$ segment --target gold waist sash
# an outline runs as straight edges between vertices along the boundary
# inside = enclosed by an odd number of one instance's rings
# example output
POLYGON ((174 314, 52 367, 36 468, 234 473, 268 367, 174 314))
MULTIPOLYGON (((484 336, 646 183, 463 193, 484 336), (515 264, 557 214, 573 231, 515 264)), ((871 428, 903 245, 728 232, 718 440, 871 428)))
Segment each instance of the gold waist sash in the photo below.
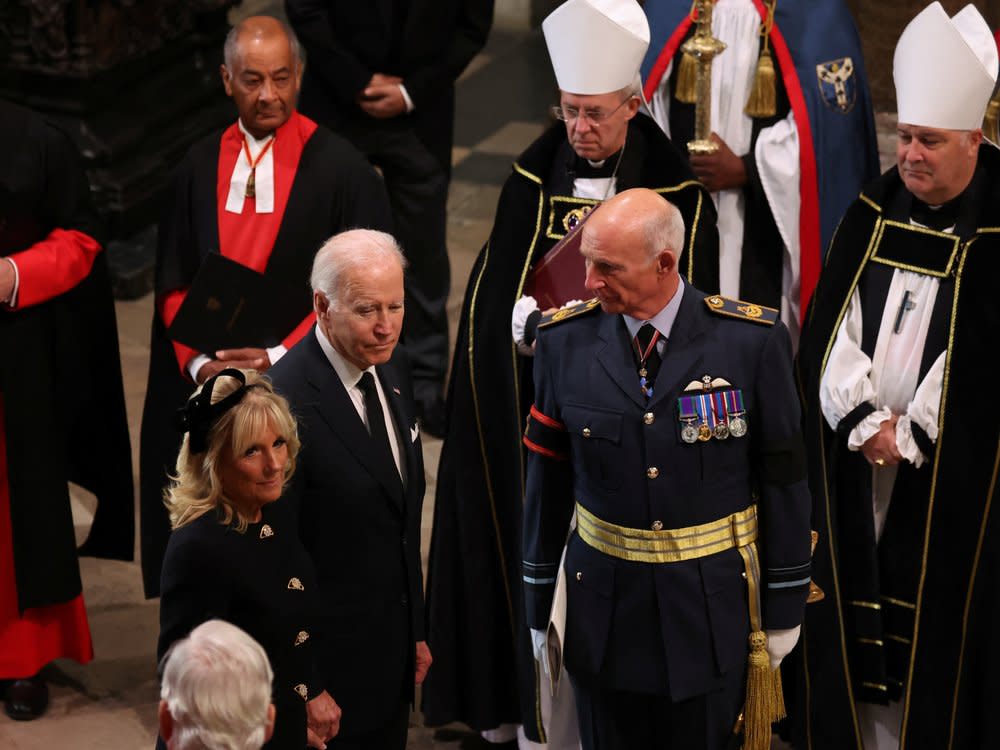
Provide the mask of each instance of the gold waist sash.
POLYGON ((577 532, 581 539, 590 546, 608 555, 621 559, 638 562, 667 563, 690 560, 749 545, 757 539, 758 531, 756 506, 752 505, 743 510, 718 520, 694 526, 676 529, 649 530, 629 528, 603 521, 577 502, 577 532))

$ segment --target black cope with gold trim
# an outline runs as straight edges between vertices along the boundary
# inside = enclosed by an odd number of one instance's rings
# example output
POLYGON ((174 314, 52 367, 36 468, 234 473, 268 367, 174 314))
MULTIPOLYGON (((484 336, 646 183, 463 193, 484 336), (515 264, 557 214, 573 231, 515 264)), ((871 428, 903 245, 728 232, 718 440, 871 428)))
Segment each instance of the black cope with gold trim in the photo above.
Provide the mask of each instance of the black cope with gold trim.
POLYGON ((997 734, 991 718, 979 708, 1000 690, 1000 656, 991 645, 1000 623, 996 607, 997 557, 1000 552, 1000 529, 991 516, 997 506, 1000 422, 982 419, 983 384, 995 379, 995 368, 987 355, 997 336, 996 280, 1000 277, 1000 151, 984 143, 972 183, 961 196, 954 232, 939 232, 910 224, 911 197, 894 167, 866 189, 847 212, 830 247, 800 343, 798 362, 800 386, 807 409, 805 423, 814 506, 813 526, 819 531, 812 576, 826 594, 825 603, 807 608, 804 661, 805 689, 796 723, 804 729, 795 743, 821 750, 861 747, 861 732, 855 703, 900 700, 903 709, 900 748, 957 748, 993 746, 997 734), (853 296, 862 309, 861 351, 872 357, 893 275, 904 270, 938 280, 922 355, 914 363, 920 382, 944 351, 944 371, 936 439, 924 450, 927 460, 919 469, 905 461, 897 468, 893 496, 880 541, 875 543, 871 501, 872 470, 860 453, 846 449, 846 429, 831 430, 818 407, 819 384, 838 331, 853 296))

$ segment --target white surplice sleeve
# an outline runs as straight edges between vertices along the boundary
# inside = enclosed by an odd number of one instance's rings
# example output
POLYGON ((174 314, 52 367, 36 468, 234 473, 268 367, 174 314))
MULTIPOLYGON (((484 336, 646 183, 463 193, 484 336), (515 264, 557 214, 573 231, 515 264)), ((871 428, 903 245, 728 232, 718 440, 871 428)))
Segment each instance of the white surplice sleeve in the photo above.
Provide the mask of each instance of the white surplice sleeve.
MULTIPOLYGON (((825 369, 820 381, 820 403, 822 412, 830 427, 835 430, 843 418, 863 403, 876 404, 876 389, 870 378, 873 362, 861 348, 862 328, 862 312, 859 293, 856 289, 852 295, 848 310, 840 326, 825 369)), ((857 451, 873 435, 877 432, 882 422, 892 417, 890 409, 877 409, 862 420, 851 432, 848 438, 848 448, 857 451)))

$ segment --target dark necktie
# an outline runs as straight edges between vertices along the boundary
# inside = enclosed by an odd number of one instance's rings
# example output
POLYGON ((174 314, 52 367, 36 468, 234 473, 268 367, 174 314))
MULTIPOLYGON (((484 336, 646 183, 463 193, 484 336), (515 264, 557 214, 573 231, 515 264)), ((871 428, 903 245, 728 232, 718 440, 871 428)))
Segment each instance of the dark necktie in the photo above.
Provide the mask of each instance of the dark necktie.
POLYGON ((661 358, 656 345, 660 335, 653 325, 647 322, 643 324, 637 333, 633 341, 633 351, 636 361, 641 390, 648 399, 653 396, 653 387, 661 362, 661 358))
POLYGON ((373 375, 366 371, 361 376, 358 385, 364 393, 365 407, 369 431, 377 458, 384 471, 389 472, 399 478, 399 472, 392 454, 384 415, 373 375))

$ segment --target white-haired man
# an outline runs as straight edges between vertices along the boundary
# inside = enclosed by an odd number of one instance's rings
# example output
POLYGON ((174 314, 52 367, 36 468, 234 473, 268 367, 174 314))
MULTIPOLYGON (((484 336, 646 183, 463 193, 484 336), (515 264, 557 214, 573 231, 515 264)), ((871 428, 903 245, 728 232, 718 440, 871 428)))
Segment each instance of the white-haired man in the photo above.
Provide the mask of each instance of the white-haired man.
POLYGON ((316 325, 270 372, 276 389, 286 396, 297 415, 302 443, 297 473, 289 492, 289 505, 298 515, 300 535, 317 568, 324 605, 325 656, 320 663, 328 690, 343 710, 340 732, 327 746, 355 750, 404 749, 415 684, 423 682, 432 658, 424 638, 423 589, 420 556, 420 520, 425 484, 420 440, 408 364, 394 356, 403 321, 405 260, 392 236, 372 230, 350 230, 334 236, 316 254, 311 278, 316 325))
POLYGON ((271 700, 273 674, 264 648, 243 630, 227 622, 215 619, 201 624, 186 637, 174 644, 164 657, 158 718, 160 734, 169 750, 200 750, 205 747, 220 750, 256 750, 271 738, 275 719, 275 708, 271 700))
POLYGON ((865 189, 842 220, 822 275, 799 353, 806 399, 815 527, 819 532, 814 577, 827 599, 807 608, 804 694, 798 723, 801 746, 814 748, 987 747, 997 744, 991 704, 1000 664, 994 644, 998 541, 991 518, 996 482, 997 423, 984 401, 984 385, 995 376, 985 355, 996 338, 996 283, 1000 247, 996 209, 1000 187, 1000 152, 983 138, 980 126, 998 75, 998 54, 990 29, 972 4, 951 18, 936 1, 911 20, 898 41, 893 62, 898 110, 897 165, 865 189))
POLYGON ((173 466, 178 444, 170 427, 174 411, 184 403, 193 386, 228 366, 265 370, 306 334, 313 322, 310 293, 305 283, 315 251, 330 235, 350 227, 391 228, 390 208, 382 181, 364 158, 351 144, 297 112, 296 104, 303 67, 295 35, 276 18, 254 15, 233 27, 224 45, 225 62, 220 71, 224 88, 236 106, 240 118, 223 131, 213 133, 194 144, 178 168, 158 235, 156 292, 147 393, 142 420, 140 461, 143 573, 146 596, 158 595, 160 569, 170 526, 161 500, 167 473, 173 466), (277 295, 269 302, 275 319, 292 321, 279 340, 264 340, 265 333, 235 349, 199 352, 169 338, 166 331, 176 316, 203 261, 211 254, 219 254, 263 274, 270 283, 297 291, 292 295, 277 295))

